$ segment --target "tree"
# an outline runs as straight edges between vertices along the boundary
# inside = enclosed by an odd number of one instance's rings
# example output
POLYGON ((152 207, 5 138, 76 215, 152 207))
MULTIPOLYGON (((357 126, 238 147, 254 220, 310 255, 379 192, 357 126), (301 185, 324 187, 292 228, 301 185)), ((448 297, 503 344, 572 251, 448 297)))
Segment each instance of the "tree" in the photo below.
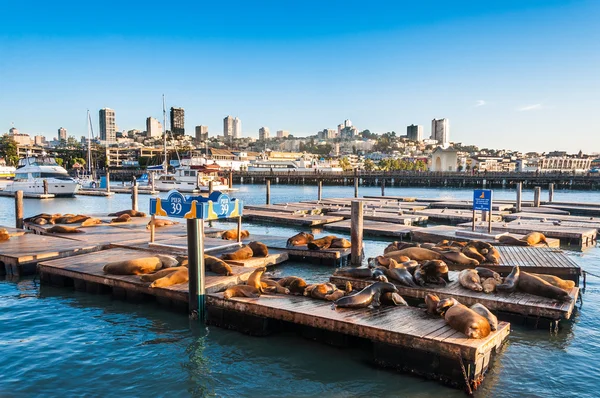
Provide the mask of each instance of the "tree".
POLYGON ((19 158, 18 153, 17 144, 15 140, 7 134, 4 134, 0 139, 0 156, 4 157, 7 165, 12 166, 17 166, 19 158))
POLYGON ((375 165, 373 161, 370 159, 365 159, 365 160, 363 163, 363 168, 367 171, 372 171, 375 169, 375 165))
POLYGON ((64 162, 65 161, 61 158, 57 158, 59 157, 55 158, 56 162, 59 166, 62 166, 64 162))
POLYGON ((339 166, 345 171, 351 170, 352 168, 352 167, 348 158, 346 157, 345 157, 339 160, 339 166))

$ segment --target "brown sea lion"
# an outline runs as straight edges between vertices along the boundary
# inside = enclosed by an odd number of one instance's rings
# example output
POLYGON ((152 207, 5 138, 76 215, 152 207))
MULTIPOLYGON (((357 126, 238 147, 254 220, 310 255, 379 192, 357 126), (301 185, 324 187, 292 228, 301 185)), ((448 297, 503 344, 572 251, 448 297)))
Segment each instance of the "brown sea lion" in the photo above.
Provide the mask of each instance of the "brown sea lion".
POLYGON ((518 246, 529 246, 529 243, 527 242, 509 235, 503 235, 498 238, 499 242, 505 245, 518 246))
POLYGON ((301 232, 291 237, 287 240, 286 245, 288 247, 304 245, 306 245, 313 240, 314 240, 314 235, 309 233, 303 232, 301 232))
MULTIPOLYGON (((224 231, 221 236, 222 239, 227 240, 237 240, 237 229, 229 229, 231 230, 224 231)), ((240 235, 242 239, 249 237, 250 235, 249 231, 245 230, 240 230, 240 235)))
POLYGON ((269 252, 267 246, 261 242, 257 241, 253 241, 249 243, 248 242, 248 247, 250 247, 253 253, 252 257, 267 257, 269 252))
POLYGON ((488 322, 490 326, 491 331, 493 331, 497 330, 498 324, 498 320, 496 316, 492 314, 490 310, 486 307, 483 305, 479 303, 475 303, 469 308, 485 318, 488 322))
POLYGON ((478 339, 487 337, 491 332, 491 326, 487 319, 480 315, 476 312, 452 299, 454 302, 452 306, 446 307, 444 314, 444 318, 449 326, 471 338, 478 339))
POLYGON ((488 294, 496 291, 496 286, 500 283, 494 278, 487 278, 482 282, 483 292, 488 294))
POLYGON ((438 246, 434 243, 426 242, 428 243, 421 243, 420 247, 423 248, 432 250, 430 249, 432 249, 438 246))
POLYGON ((532 232, 521 238, 522 241, 527 242, 527 244, 531 246, 535 245, 539 243, 543 243, 547 245, 548 247, 548 243, 544 234, 537 232, 532 232))
MULTIPOLYGON (((31 222, 35 219, 40 218, 46 219, 48 221, 53 218, 53 215, 51 215, 47 213, 41 213, 30 217, 24 218, 24 222, 31 222)), ((58 216, 60 216, 59 214, 58 216)))
POLYGON ((480 253, 476 247, 471 246, 467 246, 463 248, 462 249, 462 253, 466 256, 473 259, 477 260, 480 264, 486 260, 486 257, 480 253))
POLYGON ((391 243, 384 249, 384 254, 389 252, 401 250, 405 248, 416 247, 420 247, 420 243, 408 242, 403 242, 395 241, 391 243))
POLYGON ((225 290, 223 294, 223 298, 228 299, 234 297, 242 297, 257 298, 261 296, 259 290, 252 286, 244 285, 235 285, 225 290))
POLYGON ((414 279, 419 285, 423 286, 427 283, 430 283, 446 285, 449 281, 448 270, 447 264, 443 261, 439 260, 430 260, 424 262, 416 268, 413 275, 414 279))
POLYGON ((119 217, 124 214, 126 214, 130 216, 131 217, 145 217, 146 215, 145 213, 134 210, 128 209, 130 210, 124 210, 108 214, 108 217, 119 217))
POLYGON ((305 290, 307 286, 306 282, 302 278, 294 276, 289 276, 281 279, 277 282, 282 286, 288 288, 292 294, 299 295, 303 295, 305 290))
POLYGON ((384 257, 386 256, 376 256, 378 257, 368 259, 368 263, 369 267, 376 268, 374 267, 382 266, 388 268, 393 264, 398 265, 399 263, 403 263, 411 261, 408 257, 404 256, 384 257))
POLYGON ((383 257, 392 258, 399 262, 403 262, 402 259, 406 257, 412 260, 421 261, 429 260, 442 259, 442 255, 435 251, 418 247, 412 247, 392 252, 385 253, 383 257))
POLYGON ((307 245, 308 249, 313 250, 321 250, 328 249, 331 245, 332 241, 337 238, 333 235, 329 235, 322 238, 313 240, 312 241, 307 243, 307 245))
POLYGON ((155 272, 162 268, 162 262, 157 256, 153 256, 151 257, 146 257, 128 260, 107 263, 103 268, 104 273, 116 275, 136 275, 147 274, 155 272))
POLYGON ((526 272, 521 272, 517 285, 519 290, 531 294, 562 301, 572 301, 572 299, 566 291, 558 287, 554 286, 542 279, 526 272))
POLYGON ((266 267, 258 267, 250 274, 246 282, 246 285, 254 287, 259 290, 260 293, 263 293, 261 281, 261 278, 265 271, 266 271, 266 267))
POLYGON ((152 288, 162 287, 162 288, 182 283, 188 282, 189 278, 189 273, 187 268, 183 267, 178 268, 180 269, 172 268, 176 271, 170 273, 163 277, 158 279, 151 283, 149 287, 152 288))
POLYGON ((351 246, 351 242, 346 239, 342 238, 335 238, 337 239, 333 239, 331 243, 330 248, 350 248, 351 246))
POLYGON ((46 232, 51 233, 83 233, 85 232, 75 227, 71 227, 59 225, 54 225, 54 226, 46 230, 46 232))
POLYGON ((74 216, 66 216, 60 217, 55 219, 55 223, 60 224, 71 224, 83 222, 91 218, 91 217, 83 215, 76 215, 74 216))
POLYGON ((365 308, 371 305, 374 307, 378 307, 381 305, 380 300, 381 296, 386 293, 398 293, 397 289, 393 284, 384 282, 376 282, 371 285, 354 294, 337 299, 334 303, 334 307, 347 308, 365 308))
POLYGON ((29 221, 37 225, 44 225, 48 224, 49 221, 47 219, 40 217, 39 217, 29 221))
POLYGON ((476 270, 472 269, 463 269, 459 274, 459 281, 460 285, 468 289, 479 292, 483 291, 483 287, 482 287, 480 278, 476 270))
POLYGON ((304 296, 310 297, 323 300, 332 301, 336 300, 344 295, 345 292, 339 289, 332 283, 326 282, 328 283, 324 283, 308 285, 304 291, 304 296))
POLYGON ((175 257, 163 254, 155 254, 153 255, 157 257, 161 260, 162 266, 162 268, 168 268, 177 267, 179 264, 179 262, 175 257))
POLYGON ((149 274, 143 274, 140 276, 140 280, 144 282, 153 282, 156 280, 168 275, 169 274, 183 268, 188 269, 185 267, 173 267, 169 268, 161 269, 156 272, 149 274))
POLYGON ((485 261, 486 263, 495 264, 500 264, 500 254, 498 250, 496 248, 492 247, 485 256, 485 261))
POLYGON ((380 268, 384 274, 390 281, 399 283, 400 285, 414 288, 418 287, 413 278, 413 277, 407 269, 403 267, 392 267, 388 268, 382 267, 380 268))
MULTIPOLYGON (((170 220, 162 219, 155 219, 154 222, 154 227, 157 228, 161 228, 161 227, 173 225, 177 224, 179 223, 170 220)), ((149 221, 146 227, 146 229, 150 229, 152 224, 152 220, 150 221, 149 221)))
POLYGON ((443 257, 443 259, 453 264, 456 264, 470 266, 478 266, 480 262, 472 258, 467 257, 467 256, 460 252, 445 251, 445 252, 440 253, 443 257))
POLYGON ((123 214, 115 218, 111 219, 111 223, 119 223, 130 222, 132 217, 128 214, 123 214))
POLYGON ((475 269, 478 273, 481 280, 491 278, 495 279, 498 283, 502 283, 502 278, 498 273, 491 270, 487 268, 481 267, 476 267, 475 269))
POLYGON ((81 226, 84 227, 101 224, 102 222, 100 219, 96 218, 88 218, 88 219, 82 222, 81 226))
POLYGON ((6 241, 10 239, 10 235, 8 232, 6 228, 0 228, 0 241, 6 241))
POLYGON ((473 240, 467 243, 464 247, 472 247, 476 249, 479 253, 485 256, 488 252, 493 247, 490 243, 481 241, 473 240))
POLYGON ((424 298, 427 310, 426 312, 431 315, 439 315, 437 311, 437 307, 440 301, 439 297, 437 295, 433 294, 429 293, 431 294, 427 294, 424 298))
POLYGON ((401 295, 397 293, 388 292, 381 295, 380 302, 383 304, 393 306, 408 306, 408 305, 401 295))
POLYGON ((334 271, 334 276, 341 276, 353 278, 369 278, 373 277, 373 268, 364 268, 346 267, 344 268, 339 268, 334 271))
POLYGON ((553 275, 543 274, 529 273, 532 275, 544 280, 552 285, 560 288, 564 290, 569 291, 575 286, 575 282, 570 280, 564 280, 558 277, 553 275))
POLYGON ((253 252, 252 250, 249 246, 245 245, 239 249, 231 253, 222 254, 221 259, 226 260, 243 260, 253 257, 253 252))
POLYGON ((218 258, 205 254, 204 257, 205 265, 206 269, 218 274, 228 276, 232 275, 233 273, 231 266, 224 261, 218 258))
POLYGON ((520 276, 520 271, 519 266, 515 266, 509 275, 505 277, 503 283, 496 285, 496 291, 514 292, 516 290, 518 281, 520 276))
POLYGON ((290 290, 289 289, 282 286, 276 281, 264 277, 264 274, 261 279, 261 283, 262 291, 264 292, 273 293, 286 294, 290 294, 290 290))

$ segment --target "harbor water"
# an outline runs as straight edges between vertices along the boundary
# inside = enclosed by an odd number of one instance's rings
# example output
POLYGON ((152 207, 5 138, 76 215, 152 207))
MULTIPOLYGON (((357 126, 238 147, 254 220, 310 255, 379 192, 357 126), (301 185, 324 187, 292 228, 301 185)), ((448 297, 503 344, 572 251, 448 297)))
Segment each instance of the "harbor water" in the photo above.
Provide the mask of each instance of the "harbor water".
MULTIPOLYGON (((41 286, 35 277, 17 279, 0 279, 0 397, 75 396, 151 396, 186 397, 190 396, 263 397, 291 396, 298 397, 339 397, 362 396, 382 397, 411 396, 417 397, 464 396, 463 392, 445 387, 435 382, 375 367, 370 360, 370 353, 362 349, 338 348, 311 341, 294 334, 279 334, 260 338, 214 327, 208 327, 188 319, 185 314, 170 312, 154 304, 135 304, 112 299, 109 295, 93 295, 66 289, 41 286)), ((600 355, 600 279, 590 275, 584 292, 571 321, 562 323, 558 334, 513 323, 511 335, 476 395, 480 397, 595 397, 600 379, 600 367, 596 362, 600 355)), ((44 200, 24 199, 25 216, 41 213, 104 213, 130 208, 130 195, 118 194, 111 197, 90 197, 44 200)), ((273 270, 276 275, 299 275, 312 282, 328 280, 334 267, 288 262, 273 270)), ((386 188, 386 195, 456 199, 471 199, 472 189, 436 189, 386 188)), ((317 187, 271 185, 271 203, 293 202, 317 198, 317 187)), ((564 247, 569 255, 586 271, 600 276, 600 249, 596 247, 578 251, 564 247)), ((265 187, 257 185, 243 185, 232 195, 252 204, 264 204, 265 187)), ((579 191, 554 191, 555 201, 600 202, 599 193, 579 191)), ((274 224, 243 224, 252 233, 288 236, 298 232, 299 228, 281 227, 274 224)), ((14 226, 14 200, 3 196, 0 200, 0 225, 14 226)), ((379 255, 391 239, 365 239, 365 257, 379 255)), ((354 188, 325 186, 323 197, 352 197, 354 188)), ((515 191, 494 190, 494 199, 515 199, 515 191)), ((361 188, 360 195, 380 195, 379 187, 361 188)), ((148 209, 149 195, 139 195, 140 210, 148 209)), ((532 200, 533 191, 524 191, 524 200, 532 200)), ((229 224, 214 224, 223 228, 229 224)))

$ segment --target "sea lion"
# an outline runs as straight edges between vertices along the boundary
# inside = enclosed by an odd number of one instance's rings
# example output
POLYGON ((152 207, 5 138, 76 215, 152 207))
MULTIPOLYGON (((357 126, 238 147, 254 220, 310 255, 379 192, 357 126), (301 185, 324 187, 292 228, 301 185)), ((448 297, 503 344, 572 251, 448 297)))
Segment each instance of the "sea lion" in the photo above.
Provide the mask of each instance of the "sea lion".
POLYGON ((130 222, 132 217, 128 214, 121 214, 121 215, 115 218, 111 219, 111 223, 117 223, 130 222))
POLYGON ((440 300, 438 296, 434 294, 427 294, 424 299, 425 299, 425 303, 427 308, 427 313, 431 315, 438 315, 437 309, 438 303, 439 305, 440 300))
POLYGON ((6 228, 0 228, 0 241, 6 241, 10 239, 10 235, 8 232, 6 228))
POLYGON ((151 257, 146 257, 128 260, 107 263, 103 268, 104 273, 116 275, 136 275, 147 274, 155 272, 162 268, 162 262, 157 256, 153 256, 151 257))
POLYGON ((468 289, 479 292, 483 291, 483 287, 482 287, 480 278, 476 270, 472 269, 464 269, 459 274, 459 281, 460 285, 468 289))
POLYGON ((307 286, 304 292, 304 296, 306 296, 318 299, 330 301, 334 301, 343 296, 345 292, 339 289, 332 283, 327 282, 327 283, 314 284, 307 286))
POLYGON ((208 255, 204 254, 205 267, 209 270, 220 275, 231 276, 233 273, 231 266, 224 261, 218 258, 208 255))
POLYGON ((420 247, 420 243, 408 242, 403 242, 395 241, 391 243, 384 249, 384 254, 390 252, 401 250, 406 248, 415 247, 420 247))
POLYGON ((442 255, 435 251, 418 247, 411 247, 400 250, 386 253, 385 252, 384 257, 390 258, 394 258, 396 261, 403 262, 402 259, 406 257, 412 260, 418 261, 422 261, 438 259, 442 259, 442 255))
POLYGON ((470 338, 478 339, 487 337, 491 332, 491 326, 487 319, 476 312, 453 299, 454 301, 453 305, 446 308, 444 312, 444 318, 447 324, 454 329, 464 334, 470 338))
POLYGON ((222 254, 221 259, 226 260, 243 260, 253 257, 253 252, 252 250, 249 246, 245 245, 239 249, 231 253, 222 254))
POLYGON ((394 306, 408 306, 408 305, 401 295, 397 293, 388 292, 381 295, 380 302, 383 304, 394 306))
POLYGON ((249 243, 248 244, 248 248, 249 246, 253 253, 252 257, 267 257, 268 255, 268 249, 266 245, 261 242, 257 241, 253 241, 249 243))
POLYGON ((346 239, 342 238, 335 238, 337 239, 333 239, 331 243, 330 248, 350 248, 351 246, 351 242, 346 239))
POLYGON ((289 289, 282 286, 276 281, 266 278, 263 276, 261 279, 261 287, 263 292, 273 293, 286 294, 290 294, 290 290, 289 289))
POLYGON ((288 288, 292 294, 299 295, 303 295, 306 287, 308 287, 306 283, 302 278, 294 276, 289 276, 281 279, 277 282, 282 286, 288 288))
POLYGON ((183 267, 176 268, 171 268, 176 270, 160 278, 151 283, 149 287, 152 288, 162 287, 162 288, 182 283, 189 282, 189 273, 187 268, 183 267))
POLYGON ((265 271, 266 271, 266 267, 259 267, 254 270, 249 276, 246 282, 246 285, 254 287, 259 290, 260 293, 263 293, 262 289, 261 278, 265 271))
POLYGON ((488 294, 496 291, 496 287, 500 282, 494 278, 488 278, 482 281, 483 292, 488 294))
POLYGON ((502 283, 502 278, 498 273, 487 268, 481 267, 476 267, 475 269, 477 272, 479 276, 482 281, 485 279, 491 278, 495 279, 498 283, 502 283))
POLYGON ((372 268, 376 267, 381 266, 389 268, 392 260, 395 264, 402 263, 409 261, 412 261, 408 257, 404 256, 397 256, 393 258, 392 257, 376 256, 378 257, 368 259, 368 266, 372 268))
POLYGON ((369 268, 362 268, 346 267, 344 268, 339 268, 334 271, 334 276, 341 276, 353 278, 369 278, 373 277, 373 269, 369 268))
MULTIPOLYGON (((231 230, 224 231, 221 236, 222 239, 227 240, 237 240, 237 229, 229 229, 231 230)), ((240 230, 240 235, 242 239, 249 237, 250 233, 246 230, 240 230)))
POLYGON ((406 268, 401 267, 395 268, 387 268, 381 267, 380 269, 383 271, 385 276, 390 280, 398 282, 400 285, 415 288, 419 286, 414 282, 413 277, 406 268))
POLYGON ((462 249, 462 253, 466 256, 473 259, 477 260, 480 264, 486 260, 486 257, 480 253, 476 247, 472 246, 467 246, 463 248, 462 249))
POLYGON ((413 275, 414 279, 419 285, 423 286, 427 283, 441 284, 445 285, 450 282, 448 274, 448 268, 445 262, 438 260, 430 260, 423 263, 416 268, 413 275))
POLYGON ((177 271, 180 269, 188 269, 185 267, 173 267, 169 268, 161 269, 156 272, 149 274, 143 274, 140 276, 140 280, 144 282, 153 282, 156 280, 166 276, 173 272, 177 271))
POLYGON ((59 225, 54 225, 54 226, 46 230, 46 232, 51 233, 83 233, 85 232, 75 227, 71 227, 59 225))
POLYGON ((244 285, 235 285, 225 290, 223 294, 223 298, 228 299, 234 297, 242 297, 257 298, 261 296, 259 290, 252 286, 244 285))
POLYGON ((308 249, 313 250, 321 250, 328 249, 331 245, 334 239, 338 239, 333 235, 329 235, 322 238, 313 240, 312 241, 307 243, 307 245, 308 249))
POLYGON ((498 238, 499 242, 505 245, 518 246, 529 246, 529 243, 527 242, 509 235, 503 235, 498 238))
POLYGON ((72 216, 66 217, 64 216, 56 219, 54 223, 61 224, 71 224, 83 222, 91 218, 91 217, 83 215, 74 215, 76 216, 72 216))
MULTIPOLYGON (((162 219, 155 219, 154 222, 154 227, 157 228, 161 228, 161 227, 173 225, 177 224, 179 223, 170 220, 162 219)), ((152 224, 152 220, 150 221, 149 221, 146 227, 146 229, 150 229, 152 224)))
POLYGON ((168 255, 162 254, 155 254, 153 255, 157 257, 161 260, 162 266, 162 268, 170 268, 179 266, 179 261, 174 257, 168 255))
POLYGON ((530 274, 539 278, 549 283, 554 286, 558 287, 564 290, 569 291, 575 286, 575 282, 570 280, 564 280, 558 277, 553 275, 543 274, 530 273, 530 274))
POLYGON ((496 285, 496 291, 514 292, 516 290, 518 281, 520 276, 520 271, 519 266, 515 266, 509 275, 505 277, 503 283, 496 285))
POLYGON ((334 307, 347 308, 365 308, 371 305, 374 307, 380 307, 380 299, 381 295, 389 292, 392 293, 398 293, 397 289, 393 284, 384 282, 376 282, 355 294, 340 298, 334 302, 334 307))
POLYGON ((102 222, 103 221, 97 218, 88 218, 88 219, 82 222, 81 226, 84 227, 101 224, 102 222))
POLYGON ((464 247, 472 247, 476 249, 479 253, 485 256, 493 247, 490 243, 482 241, 472 240, 467 243, 464 247))
POLYGON ((548 243, 544 234, 537 232, 532 232, 528 234, 521 238, 522 241, 527 242, 527 244, 531 246, 535 245, 539 243, 543 243, 547 245, 548 247, 548 243))
POLYGON ((40 217, 37 218, 33 219, 33 220, 29 222, 31 222, 37 225, 44 225, 48 224, 49 221, 47 219, 40 217))
POLYGON ((119 217, 124 214, 126 214, 130 216, 131 217, 144 217, 147 215, 144 213, 139 211, 128 209, 130 210, 124 210, 108 214, 108 217, 119 217))
POLYGON ((382 282, 389 282, 388 278, 386 277, 382 266, 379 268, 373 269, 373 274, 372 279, 382 282))
POLYGON ((486 263, 495 264, 500 264, 500 254, 498 250, 496 248, 492 247, 485 256, 485 261, 486 263))
POLYGON ((429 249, 435 251, 439 253, 451 252, 455 252, 460 253, 462 250, 462 248, 453 246, 434 246, 429 249))
POLYGON ((430 249, 430 250, 438 246, 434 243, 426 242, 428 243, 422 243, 420 246, 421 248, 430 249))
POLYGON ((566 291, 558 287, 554 286, 542 279, 526 272, 521 272, 517 285, 519 290, 527 293, 562 301, 572 301, 572 299, 566 291))
POLYGON ((314 240, 314 235, 309 233, 303 232, 301 232, 291 237, 287 240, 286 245, 287 247, 303 245, 306 245, 313 240, 314 240))
POLYGON ((464 265, 469 266, 478 266, 480 262, 475 259, 467 257, 466 255, 460 252, 445 251, 440 253, 444 259, 454 264, 464 265))
MULTIPOLYGON (((47 213, 41 213, 30 217, 24 218, 23 222, 31 222, 36 219, 38 218, 42 218, 47 220, 48 221, 53 218, 53 215, 51 215, 47 213)), ((58 216, 60 216, 59 214, 58 216)))
POLYGON ((496 316, 492 314, 490 310, 486 307, 483 305, 479 303, 475 303, 469 308, 485 318, 488 322, 490 326, 491 331, 496 331, 498 326, 498 320, 496 316))

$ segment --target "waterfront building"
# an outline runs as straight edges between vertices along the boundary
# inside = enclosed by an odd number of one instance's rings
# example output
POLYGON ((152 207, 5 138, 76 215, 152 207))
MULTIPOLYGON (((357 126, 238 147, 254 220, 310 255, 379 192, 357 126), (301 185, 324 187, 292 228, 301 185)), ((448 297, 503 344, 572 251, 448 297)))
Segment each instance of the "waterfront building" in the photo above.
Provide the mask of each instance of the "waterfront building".
POLYGON ((171 107, 170 112, 170 126, 173 137, 180 137, 185 135, 184 118, 184 108, 179 108, 171 107))
POLYGON ((108 143, 114 143, 116 140, 116 133, 115 110, 108 108, 102 108, 99 112, 99 127, 100 140, 105 141, 108 143))
POLYGON ((341 136, 342 131, 345 127, 343 123, 337 126, 337 135, 338 137, 341 136))
POLYGON ((352 122, 348 119, 347 118, 344 122, 344 127, 348 128, 351 127, 352 127, 352 122))
POLYGON ((208 126, 202 125, 195 127, 195 137, 196 141, 204 141, 208 140, 208 126))
POLYGON ((67 139, 67 131, 65 128, 61 127, 58 130, 58 140, 61 141, 66 141, 67 139))
POLYGON ((453 148, 449 148, 437 147, 431 154, 429 169, 430 171, 439 172, 445 171, 446 172, 455 172, 457 168, 457 164, 458 158, 457 153, 458 151, 453 148))
POLYGON ((225 139, 229 139, 233 137, 234 129, 234 118, 228 115, 228 116, 224 118, 223 135, 225 139))
POLYGON ((276 134, 277 134, 277 138, 285 138, 289 136, 289 131, 285 130, 278 130, 276 134))
POLYGON ((41 135, 37 135, 35 136, 34 137, 34 145, 39 146, 43 146, 47 145, 46 138, 45 136, 41 135))
POLYGON ((270 132, 268 127, 261 127, 259 130, 259 141, 263 141, 269 139, 270 137, 270 132))
POLYGON ((445 148, 449 146, 449 120, 445 118, 441 119, 432 119, 431 140, 437 140, 440 145, 445 148))
POLYGON ((241 120, 237 117, 235 117, 233 121, 233 138, 234 138, 238 139, 242 137, 242 125, 241 120))
POLYGON ((411 124, 410 126, 407 126, 407 136, 408 140, 419 142, 423 141, 423 127, 424 126, 411 124))
POLYGON ((163 131, 163 127, 161 123, 156 119, 152 117, 148 117, 146 120, 146 131, 147 137, 151 138, 158 137, 162 137, 163 131))

